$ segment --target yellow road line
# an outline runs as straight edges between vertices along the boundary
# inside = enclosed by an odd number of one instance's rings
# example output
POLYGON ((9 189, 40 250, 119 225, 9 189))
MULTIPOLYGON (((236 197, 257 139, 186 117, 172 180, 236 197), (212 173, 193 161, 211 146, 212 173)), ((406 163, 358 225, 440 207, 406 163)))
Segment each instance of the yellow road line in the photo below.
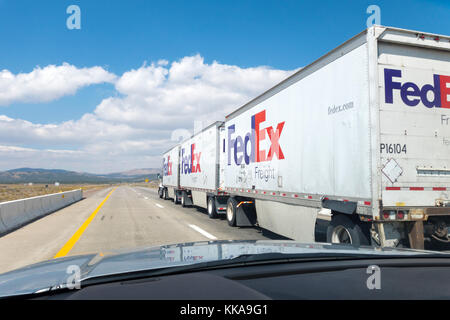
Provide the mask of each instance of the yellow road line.
POLYGON ((114 188, 106 197, 95 210, 89 217, 81 226, 75 233, 60 250, 54 257, 54 258, 58 258, 66 256, 76 243, 87 228, 96 215, 100 209, 108 199, 113 192, 116 188, 114 188))

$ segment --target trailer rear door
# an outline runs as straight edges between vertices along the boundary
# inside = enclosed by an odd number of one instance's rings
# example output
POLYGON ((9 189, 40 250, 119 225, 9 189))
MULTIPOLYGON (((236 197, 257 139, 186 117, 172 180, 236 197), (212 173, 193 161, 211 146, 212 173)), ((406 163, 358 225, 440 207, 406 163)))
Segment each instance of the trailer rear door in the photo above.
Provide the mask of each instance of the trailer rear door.
MULTIPOLYGON (((434 206, 450 199, 450 51, 445 47, 439 47, 439 41, 436 41, 436 48, 407 45, 394 41, 380 41, 378 45, 378 73, 380 96, 380 127, 381 187, 383 206, 434 206)), ((392 40, 400 40, 400 36, 386 35, 392 40)), ((422 40, 407 38, 412 42, 422 40)))

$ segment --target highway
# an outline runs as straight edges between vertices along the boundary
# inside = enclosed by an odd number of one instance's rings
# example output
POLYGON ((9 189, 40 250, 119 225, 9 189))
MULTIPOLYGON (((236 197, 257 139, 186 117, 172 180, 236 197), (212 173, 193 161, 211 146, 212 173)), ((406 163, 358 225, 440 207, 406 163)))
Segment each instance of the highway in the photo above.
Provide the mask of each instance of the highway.
POLYGON ((196 207, 183 208, 169 200, 164 200, 159 198, 156 190, 143 187, 120 186, 102 189, 93 193, 85 193, 84 199, 35 221, 0 238, 0 273, 8 271, 31 264, 55 258, 90 253, 107 253, 114 250, 129 249, 197 241, 220 240, 246 240, 279 239, 282 237, 262 231, 257 227, 235 228, 228 226, 226 219, 210 219, 204 210, 196 207))

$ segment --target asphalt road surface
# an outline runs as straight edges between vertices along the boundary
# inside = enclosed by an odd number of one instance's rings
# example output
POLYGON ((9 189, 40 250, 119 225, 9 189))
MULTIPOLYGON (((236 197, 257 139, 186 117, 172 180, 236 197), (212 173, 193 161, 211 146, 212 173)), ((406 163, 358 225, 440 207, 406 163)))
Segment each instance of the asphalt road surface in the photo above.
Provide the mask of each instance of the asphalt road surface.
MULTIPOLYGON (((115 250, 139 248, 187 242, 215 240, 243 240, 284 239, 279 236, 262 230, 256 227, 235 228, 229 227, 225 218, 217 219, 210 219, 204 209, 194 207, 188 208, 183 208, 169 200, 163 200, 158 197, 156 190, 142 187, 121 186, 103 189, 93 193, 85 193, 85 199, 44 217, 0 238, 0 273, 42 261, 60 257, 91 253, 105 253, 115 250)), ((323 239, 323 229, 317 231, 317 240, 323 239)))

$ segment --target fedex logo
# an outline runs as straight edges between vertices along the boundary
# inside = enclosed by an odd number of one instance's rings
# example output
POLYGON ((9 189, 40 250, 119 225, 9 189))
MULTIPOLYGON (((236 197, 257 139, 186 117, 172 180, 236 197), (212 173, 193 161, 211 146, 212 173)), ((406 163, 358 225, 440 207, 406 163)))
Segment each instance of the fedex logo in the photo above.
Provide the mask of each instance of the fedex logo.
POLYGON ((285 122, 279 122, 275 130, 274 130, 272 126, 266 127, 262 127, 262 123, 266 121, 266 110, 264 110, 251 117, 251 132, 249 132, 243 136, 232 137, 235 132, 235 125, 228 126, 228 165, 231 165, 232 157, 236 165, 240 165, 243 161, 247 164, 257 162, 271 161, 274 156, 281 160, 285 158, 280 145, 279 140, 282 133, 285 122), (271 146, 267 152, 261 148, 261 142, 268 138, 270 141, 271 146))
POLYGON ((201 152, 195 152, 195 143, 191 144, 190 151, 190 153, 185 152, 185 151, 184 147, 181 151, 181 157, 182 161, 181 166, 181 172, 185 174, 187 174, 201 172, 201 168, 200 163, 201 152))
POLYGON ((393 94, 394 90, 399 90, 402 101, 407 105, 412 107, 417 106, 421 101, 426 107, 431 108, 435 107, 440 108, 450 108, 450 76, 436 75, 438 74, 433 75, 433 84, 425 84, 421 89, 414 82, 407 82, 403 83, 397 79, 393 78, 401 78, 402 74, 401 70, 384 68, 385 88, 385 102, 392 104, 393 102, 393 94), (429 99, 429 92, 433 92, 433 98, 429 99))
POLYGON ((170 156, 168 156, 166 164, 165 159, 163 159, 163 175, 166 176, 171 176, 172 174, 172 162, 170 160, 170 156))

